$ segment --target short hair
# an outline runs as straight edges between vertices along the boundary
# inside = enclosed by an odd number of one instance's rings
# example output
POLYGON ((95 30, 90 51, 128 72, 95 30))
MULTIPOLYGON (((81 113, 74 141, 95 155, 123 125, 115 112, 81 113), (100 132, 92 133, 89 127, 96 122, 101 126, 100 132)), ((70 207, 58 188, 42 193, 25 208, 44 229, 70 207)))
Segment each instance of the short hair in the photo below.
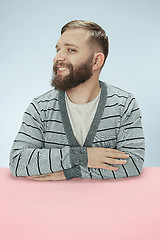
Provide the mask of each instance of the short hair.
POLYGON ((104 55, 104 60, 103 64, 101 68, 102 68, 105 62, 108 55, 109 49, 109 44, 108 37, 105 32, 99 25, 95 23, 90 21, 78 20, 73 20, 64 25, 61 30, 61 36, 66 30, 77 29, 79 28, 88 30, 90 33, 89 42, 92 47, 96 44, 101 47, 102 51, 104 55))

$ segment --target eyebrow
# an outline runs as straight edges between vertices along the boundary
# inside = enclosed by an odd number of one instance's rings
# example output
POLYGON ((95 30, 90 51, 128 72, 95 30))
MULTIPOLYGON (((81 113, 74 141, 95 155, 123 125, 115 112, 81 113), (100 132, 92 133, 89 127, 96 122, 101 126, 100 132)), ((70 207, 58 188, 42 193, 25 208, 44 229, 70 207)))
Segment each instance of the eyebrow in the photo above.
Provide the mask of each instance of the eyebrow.
MULTIPOLYGON (((79 47, 72 43, 65 43, 64 46, 73 46, 77 48, 79 48, 79 47)), ((58 44, 54 47, 57 49, 58 48, 58 44)))

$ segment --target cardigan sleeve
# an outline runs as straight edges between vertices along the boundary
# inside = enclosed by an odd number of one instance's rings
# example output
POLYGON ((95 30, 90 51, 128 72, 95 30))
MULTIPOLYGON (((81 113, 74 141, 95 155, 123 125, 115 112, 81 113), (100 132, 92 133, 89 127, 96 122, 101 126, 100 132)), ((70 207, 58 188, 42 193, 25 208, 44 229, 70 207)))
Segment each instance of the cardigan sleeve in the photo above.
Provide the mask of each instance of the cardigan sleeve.
POLYGON ((144 162, 145 152, 145 141, 142 123, 142 117, 141 112, 136 100, 132 94, 130 94, 126 102, 124 109, 122 113, 119 130, 117 137, 117 149, 126 153, 129 154, 129 158, 127 159, 127 163, 124 165, 118 165, 120 166, 118 171, 117 172, 117 177, 125 176, 126 177, 139 175, 142 171, 143 166, 144 162))
POLYGON ((79 165, 87 166, 88 161, 87 154, 87 147, 77 147, 63 146, 60 148, 51 148, 49 149, 45 148, 45 130, 43 118, 43 115, 36 99, 33 99, 24 114, 21 126, 19 131, 13 143, 12 148, 10 153, 9 164, 10 170, 13 176, 19 177, 24 176, 29 176, 40 175, 57 172, 63 170, 65 176, 67 180, 76 177, 81 177, 79 165))

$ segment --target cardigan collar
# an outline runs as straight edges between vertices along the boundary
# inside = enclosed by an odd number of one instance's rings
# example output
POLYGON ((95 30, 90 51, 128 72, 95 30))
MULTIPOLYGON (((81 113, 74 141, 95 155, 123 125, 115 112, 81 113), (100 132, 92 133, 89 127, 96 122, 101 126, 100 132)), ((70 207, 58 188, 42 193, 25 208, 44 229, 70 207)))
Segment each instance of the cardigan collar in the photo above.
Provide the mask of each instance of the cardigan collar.
MULTIPOLYGON (((106 104, 107 96, 107 85, 103 82, 100 79, 99 82, 101 89, 100 99, 98 105, 95 115, 92 122, 88 133, 84 143, 83 146, 84 147, 92 147, 93 141, 99 125, 103 114, 104 108, 106 104)), ((68 141, 69 145, 72 147, 81 147, 77 141, 74 135, 70 121, 68 114, 65 98, 65 91, 59 91, 58 97, 59 107, 61 115, 63 125, 68 141)))

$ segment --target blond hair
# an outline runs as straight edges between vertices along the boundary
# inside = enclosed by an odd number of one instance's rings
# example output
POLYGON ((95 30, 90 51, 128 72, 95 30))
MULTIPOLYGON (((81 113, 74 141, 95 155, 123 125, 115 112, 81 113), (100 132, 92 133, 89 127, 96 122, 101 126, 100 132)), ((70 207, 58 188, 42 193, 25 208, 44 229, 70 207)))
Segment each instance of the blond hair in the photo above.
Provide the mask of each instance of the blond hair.
POLYGON ((61 35, 67 30, 76 29, 80 28, 88 30, 90 32, 90 36, 88 40, 91 48, 93 49, 93 46, 97 45, 101 48, 104 55, 104 60, 103 64, 101 68, 102 68, 105 62, 108 55, 109 49, 109 44, 108 37, 105 32, 99 25, 95 23, 90 21, 78 20, 73 20, 64 25, 61 30, 61 35))

